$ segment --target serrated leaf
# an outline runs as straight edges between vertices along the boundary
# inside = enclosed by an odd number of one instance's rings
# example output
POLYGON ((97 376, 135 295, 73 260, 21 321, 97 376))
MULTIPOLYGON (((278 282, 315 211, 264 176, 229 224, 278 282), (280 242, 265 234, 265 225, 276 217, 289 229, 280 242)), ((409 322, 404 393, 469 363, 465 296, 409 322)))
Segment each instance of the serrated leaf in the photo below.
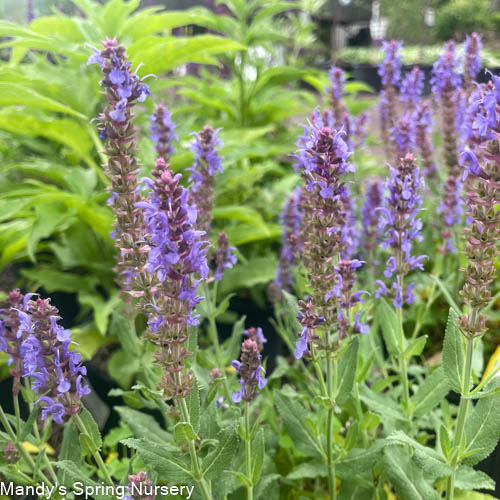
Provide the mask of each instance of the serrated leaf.
POLYGON ((401 346, 402 331, 401 333, 397 315, 394 309, 387 303, 385 299, 381 298, 377 308, 377 315, 379 318, 379 325, 388 351, 391 356, 397 356, 402 354, 402 350, 401 347, 405 348, 405 341, 401 346))
POLYGON ((35 404, 32 409, 28 418, 21 427, 18 436, 18 441, 25 441, 27 436, 33 431, 33 426, 35 422, 38 415, 40 404, 35 404))
POLYGON ((168 442, 171 438, 171 434, 162 429, 160 426, 152 416, 142 412, 123 406, 115 407, 115 409, 121 418, 130 428, 134 434, 135 437, 140 438, 145 438, 156 441, 159 443, 163 443, 168 442))
POLYGON ((450 388, 456 392, 461 393, 463 385, 464 357, 464 338, 458 327, 458 314, 450 307, 444 339, 442 357, 442 363, 445 377, 450 388))
POLYGON ((265 446, 264 429, 260 429, 256 434, 253 439, 251 444, 252 454, 252 482, 254 486, 257 484, 260 478, 265 457, 265 446))
POLYGON ((414 356, 419 356, 422 352, 426 344, 427 340, 427 336, 423 336, 414 340, 406 349, 403 354, 404 358, 409 359, 414 356))
POLYGON ((287 479, 313 479, 319 477, 326 477, 328 473, 326 465, 322 462, 314 462, 304 462, 294 467, 292 471, 287 475, 287 479))
POLYGON ((475 449, 479 450, 463 459, 463 462, 468 465, 473 465, 488 457, 495 447, 500 437, 500 420, 498 416, 500 413, 500 396, 494 396, 479 400, 475 407, 467 418, 465 425, 465 432, 467 445, 466 452, 475 449))
POLYGON ((65 484, 71 484, 73 485, 77 482, 81 482, 85 486, 89 486, 94 488, 99 484, 92 480, 73 462, 69 460, 62 460, 54 463, 58 470, 62 473, 68 478, 68 482, 65 484))
POLYGON ((340 360, 338 368, 338 391, 336 399, 341 405, 349 398, 353 387, 356 374, 357 364, 357 356, 359 345, 359 337, 354 337, 340 360))
POLYGON ((174 430, 174 435, 175 441, 179 444, 188 442, 196 439, 197 437, 195 432, 191 424, 187 422, 180 422, 175 425, 174 430))
POLYGON ((204 459, 202 465, 202 469, 204 474, 207 479, 214 479, 225 470, 229 469, 232 460, 236 452, 238 445, 238 438, 236 430, 233 426, 229 426, 220 431, 217 438, 219 442, 217 448, 208 454, 204 459))
POLYGON ((195 433, 199 432, 200 426, 200 403, 199 388, 197 380, 195 378, 192 388, 187 395, 185 399, 188 410, 190 421, 195 433))
POLYGON ((342 457, 336 468, 336 472, 339 477, 347 480, 364 473, 366 471, 371 469, 380 459, 383 447, 385 443, 382 439, 373 444, 369 449, 352 449, 346 456, 342 457))
POLYGON ((464 490, 480 489, 495 490, 495 481, 483 472, 464 465, 460 465, 457 470, 455 478, 455 487, 464 490))
POLYGON ((306 411, 299 402, 292 399, 280 392, 275 393, 275 402, 279 415, 282 417, 284 425, 293 441, 298 448, 309 456, 325 458, 324 453, 316 439, 312 436, 305 422, 308 415, 306 411))
POLYGON ((411 402, 413 406, 413 412, 415 417, 420 417, 426 414, 441 402, 446 396, 449 390, 447 381, 445 379, 442 367, 440 367, 433 371, 431 375, 427 377, 423 383, 412 397, 411 402))
MULTIPOLYGON (((81 433, 87 435, 88 441, 86 444, 90 446, 92 450, 97 451, 101 449, 102 445, 102 440, 100 432, 98 426, 90 412, 85 408, 83 408, 80 413, 80 418, 84 425, 87 433, 81 433)), ((82 452, 84 451, 82 448, 82 452)))
POLYGON ((192 480, 190 465, 185 457, 176 456, 172 448, 147 439, 135 439, 129 438, 122 441, 123 444, 137 451, 142 460, 162 477, 168 478, 174 484, 189 484, 192 480))

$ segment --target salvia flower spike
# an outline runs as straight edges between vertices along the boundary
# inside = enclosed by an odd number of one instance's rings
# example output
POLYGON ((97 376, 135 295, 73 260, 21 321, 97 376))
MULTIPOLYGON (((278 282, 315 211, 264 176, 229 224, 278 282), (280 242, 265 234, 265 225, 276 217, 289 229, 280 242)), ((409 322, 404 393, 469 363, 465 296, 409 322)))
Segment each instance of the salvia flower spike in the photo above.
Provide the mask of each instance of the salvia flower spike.
POLYGON ((258 390, 263 389, 267 383, 265 376, 265 371, 261 364, 261 356, 258 343, 250 338, 246 338, 242 343, 240 361, 236 360, 232 362, 232 366, 236 369, 240 377, 240 390, 232 394, 232 399, 234 403, 238 403, 242 401, 249 402, 256 398, 258 394, 258 390))
MULTIPOLYGON (((4 333, 0 342, 1 350, 9 354, 16 370, 14 375, 17 379, 26 378, 30 380, 32 389, 38 394, 42 409, 42 419, 52 416, 53 421, 62 425, 65 416, 80 413, 82 396, 89 394, 90 390, 84 380, 86 369, 81 363, 81 354, 69 348, 72 344, 70 331, 59 325, 60 318, 57 308, 50 304, 50 299, 32 298, 38 294, 29 293, 23 296, 16 290, 9 294, 8 304, 9 310, 1 309, 0 330, 4 333)), ((14 390, 19 390, 19 386, 15 383, 14 390)))
MULTIPOLYGON (((385 198, 383 207, 380 211, 380 228, 387 236, 383 242, 383 246, 392 250, 392 254, 387 261, 384 273, 386 278, 393 278, 392 289, 393 303, 396 308, 402 307, 404 303, 411 303, 414 299, 413 288, 415 284, 411 283, 405 288, 404 278, 411 270, 418 269, 423 270, 423 261, 426 256, 416 256, 412 254, 412 247, 414 242, 422 241, 421 229, 423 224, 419 217, 419 213, 422 203, 422 198, 421 194, 424 184, 413 155, 407 154, 399 163, 397 169, 391 168, 391 176, 387 181, 388 194, 385 198)), ((383 281, 377 280, 379 287, 376 293, 376 297, 390 293, 383 281)))
POLYGON ((164 105, 158 104, 153 115, 150 118, 151 124, 150 128, 151 138, 155 144, 155 148, 157 155, 165 160, 168 163, 174 152, 173 142, 178 139, 177 135, 175 134, 176 124, 173 122, 171 114, 164 105))
POLYGON ((475 32, 466 36, 466 39, 463 45, 464 53, 463 70, 464 86, 467 93, 470 94, 474 87, 475 80, 481 69, 482 58, 481 57, 482 43, 481 38, 483 37, 475 32))
POLYGON ((229 245, 228 237, 226 233, 222 231, 219 235, 217 242, 217 248, 215 252, 215 263, 216 267, 214 277, 216 281, 220 281, 223 277, 224 273, 224 270, 233 268, 237 261, 237 258, 235 254, 236 248, 233 246, 229 245))
MULTIPOLYGON (((143 231, 141 214, 136 204, 140 199, 138 188, 138 173, 140 166, 137 158, 136 139, 136 131, 133 125, 132 109, 136 103, 144 101, 150 93, 147 85, 131 69, 131 63, 127 61, 126 51, 124 45, 118 45, 115 39, 103 41, 104 49, 91 48, 94 52, 88 60, 88 64, 98 64, 102 70, 103 77, 100 83, 103 89, 108 104, 97 120, 99 134, 104 143, 104 150, 108 160, 106 173, 111 182, 109 189, 111 194, 108 203, 112 208, 115 215, 114 229, 112 235, 120 255, 116 268, 122 290, 126 292, 130 291, 138 271, 144 265, 144 255, 141 251, 139 243, 142 239, 143 231)), ((124 293, 125 298, 130 298, 124 293)))
POLYGON ((147 258, 146 271, 155 275, 158 283, 152 293, 152 302, 149 306, 149 327, 148 338, 157 348, 155 355, 157 361, 165 370, 161 384, 167 398, 183 398, 189 391, 192 384, 192 375, 186 372, 185 361, 190 354, 186 346, 189 333, 188 326, 198 324, 198 317, 192 310, 203 299, 197 295, 199 280, 207 278, 209 270, 207 263, 206 254, 209 244, 205 237, 204 231, 198 231, 195 227, 197 210, 188 200, 188 191, 180 185, 180 174, 174 175, 169 167, 162 158, 158 158, 153 173, 154 181, 145 180, 151 191, 147 200, 137 203, 138 207, 144 210, 144 217, 147 230, 146 238, 150 249, 147 258))

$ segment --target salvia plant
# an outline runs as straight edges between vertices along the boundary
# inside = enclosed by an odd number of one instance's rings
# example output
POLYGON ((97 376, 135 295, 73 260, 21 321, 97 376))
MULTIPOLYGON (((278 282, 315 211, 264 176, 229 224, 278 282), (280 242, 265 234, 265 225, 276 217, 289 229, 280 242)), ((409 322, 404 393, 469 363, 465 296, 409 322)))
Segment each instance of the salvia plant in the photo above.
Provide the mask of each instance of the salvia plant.
MULTIPOLYGON (((87 45, 87 65, 81 64, 82 73, 100 69, 101 106, 90 124, 104 164, 98 175, 103 179, 101 198, 112 214, 109 237, 114 244, 112 282, 105 285, 116 294, 109 316, 125 363, 133 365, 132 375, 109 393, 123 402, 114 408, 119 424, 102 437, 95 410, 95 391, 77 340, 46 291, 24 293, 15 288, 3 296, 0 311, 0 345, 12 382, 12 413, 0 405, 0 493, 11 497, 157 499, 173 496, 200 499, 406 499, 473 498, 474 490, 494 490, 494 481, 477 466, 493 452, 500 436, 500 365, 495 356, 484 370, 483 349, 498 325, 498 245, 500 229, 500 78, 493 75, 486 85, 474 82, 480 69, 481 36, 471 34, 460 51, 449 41, 433 69, 431 98, 423 96, 423 69, 402 70, 400 41, 385 42, 379 70, 383 87, 375 113, 354 115, 349 106, 347 74, 337 66, 315 84, 325 94, 279 167, 291 170, 279 222, 280 252, 266 293, 275 316, 259 326, 235 314, 231 284, 246 265, 257 278, 263 272, 230 231, 221 231, 217 219, 245 218, 242 211, 217 206, 227 171, 245 165, 227 160, 219 121, 202 125, 183 138, 178 131, 184 127, 158 82, 165 67, 136 62, 119 38, 106 38, 100 46, 87 45), (379 128, 384 156, 375 157, 376 168, 364 156, 365 149, 380 142, 370 130, 379 128), (173 158, 185 152, 191 163, 180 169, 173 158), (140 155, 146 144, 150 155, 140 155)), ((221 33, 237 28, 240 42, 252 44, 251 27, 277 37, 269 21, 275 13, 285 16, 296 4, 233 1, 215 17, 197 10, 200 22, 221 33)), ((242 127, 261 118, 253 105, 275 95, 258 77, 251 86, 248 72, 255 67, 242 44, 239 59, 228 63, 238 90, 238 123, 242 127)), ((263 286, 253 289, 255 302, 263 301, 263 286)), ((291 70, 284 80, 300 77, 291 70)), ((277 71, 265 78, 280 78, 277 71)))

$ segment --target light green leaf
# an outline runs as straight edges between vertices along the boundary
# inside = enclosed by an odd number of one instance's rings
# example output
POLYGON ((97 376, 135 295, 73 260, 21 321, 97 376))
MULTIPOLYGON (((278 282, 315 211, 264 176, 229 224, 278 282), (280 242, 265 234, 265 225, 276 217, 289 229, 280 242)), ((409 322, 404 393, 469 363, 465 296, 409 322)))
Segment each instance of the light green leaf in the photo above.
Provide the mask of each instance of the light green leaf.
POLYGON ((430 374, 419 388, 414 396, 412 396, 411 401, 413 405, 415 417, 420 417, 425 415, 429 412, 443 400, 449 391, 448 385, 441 366, 430 374))
POLYGON ((213 479, 220 475, 224 471, 228 469, 235 454, 238 446, 238 436, 234 426, 228 426, 220 431, 217 437, 218 441, 219 441, 218 446, 203 459, 202 468, 204 474, 207 479, 213 479))
POLYGON ((187 422, 180 422, 175 425, 174 430, 174 438, 177 443, 180 444, 195 440, 197 437, 195 432, 191 424, 187 422))
MULTIPOLYGON (((116 333, 124 350, 131 349, 133 338, 137 342, 137 338, 131 336, 131 327, 128 321, 122 321, 119 328, 115 323, 113 328, 113 320, 118 313, 113 312, 121 302, 121 300, 118 292, 113 292, 109 300, 105 300, 98 293, 90 294, 83 293, 79 295, 79 303, 93 307, 95 323, 101 335, 106 335, 109 317, 112 313, 113 315, 111 326, 112 329, 111 334, 116 333)), ((137 349, 134 351, 130 351, 132 354, 137 353, 137 349)))
POLYGON ((450 388, 456 392, 461 393, 463 385, 463 381, 465 341, 463 336, 458 327, 458 316, 454 309, 450 307, 443 345, 442 360, 444 374, 450 388))
POLYGON ((130 428, 134 434, 135 437, 140 438, 147 438, 156 441, 161 444, 168 442, 171 438, 171 434, 162 429, 153 417, 143 412, 138 411, 125 406, 119 406, 115 408, 121 418, 130 428))
POLYGON ((256 434, 253 439, 251 444, 252 454, 252 482, 254 486, 257 485, 260 478, 265 457, 265 444, 264 429, 261 428, 256 434))
POLYGON ((464 490, 478 489, 495 490, 495 481, 483 472, 464 465, 460 465, 457 471, 455 481, 455 487, 464 490))
POLYGON ((100 432, 97 424, 92 416, 89 411, 85 408, 83 408, 80 413, 80 418, 84 425, 86 431, 80 433, 80 442, 82 446, 82 454, 87 455, 91 455, 96 452, 100 450, 102 446, 102 440, 100 432), (82 436, 84 437, 82 441, 82 436))
POLYGON ((385 342, 390 355, 395 356, 401 355, 406 346, 406 341, 403 337, 395 310, 387 303, 385 299, 381 298, 377 307, 377 315, 379 318, 379 325, 385 342))
POLYGON ((198 383, 196 378, 193 383, 193 387, 189 392, 185 399, 188 410, 190 421, 196 434, 199 431, 200 425, 200 400, 198 383))
POLYGON ((403 354, 403 355, 407 360, 414 356, 419 356, 422 352, 426 344, 428 336, 423 336, 414 340, 406 349, 403 354))
POLYGON ((353 337, 346 351, 341 358, 338 367, 338 391, 336 399, 340 404, 344 404, 349 397, 352 390, 356 374, 357 360, 357 356, 359 344, 359 337, 353 337))

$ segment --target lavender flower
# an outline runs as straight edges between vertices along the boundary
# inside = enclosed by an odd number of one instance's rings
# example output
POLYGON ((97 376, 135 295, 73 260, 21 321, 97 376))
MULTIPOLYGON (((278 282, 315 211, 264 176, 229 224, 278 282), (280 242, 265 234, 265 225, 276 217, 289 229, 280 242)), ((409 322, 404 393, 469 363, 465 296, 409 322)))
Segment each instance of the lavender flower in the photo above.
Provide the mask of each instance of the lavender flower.
POLYGON ((459 87, 461 83, 461 78, 458 72, 458 59, 455 53, 455 44, 452 40, 445 44, 443 53, 433 67, 433 74, 431 82, 435 99, 440 101, 442 116, 443 142, 445 151, 444 158, 448 171, 448 177, 444 190, 444 198, 439 211, 444 215, 442 236, 443 244, 441 248, 442 253, 447 250, 454 251, 454 245, 452 241, 452 229, 458 220, 461 212, 461 196, 460 169, 458 159, 457 132, 456 130, 457 116, 461 114, 459 110, 459 87))
POLYGON ((417 108, 414 114, 413 120, 415 124, 416 144, 422 158, 423 174, 427 179, 432 179, 436 178, 437 172, 437 166, 433 160, 433 149, 431 137, 433 124, 432 112, 429 101, 422 101, 417 108))
POLYGON ((401 85, 401 100, 405 105, 405 110, 410 112, 415 110, 420 101, 423 90, 424 82, 424 74, 416 65, 405 77, 401 85))
POLYGON ((361 112, 356 118, 354 124, 354 128, 353 135, 355 139, 354 148, 357 149, 364 145, 366 138, 368 134, 367 128, 368 120, 369 116, 367 112, 361 112))
POLYGON ((464 44, 464 64, 463 68, 464 86, 469 95, 473 89, 475 80, 481 69, 481 56, 482 44, 481 40, 482 36, 475 33, 470 34, 472 35, 467 35, 464 44))
MULTIPOLYGON (((500 237, 500 212, 498 208, 500 200, 500 79, 495 77, 493 87, 484 95, 482 102, 488 117, 488 130, 483 131, 485 136, 492 137, 481 145, 481 164, 473 151, 467 154, 464 163, 471 178, 467 195, 467 214, 471 221, 464 230, 466 243, 465 254, 468 260, 467 266, 463 270, 465 277, 465 283, 461 293, 465 303, 469 306, 469 313, 461 318, 460 323, 462 330, 467 337, 479 336, 485 334, 487 317, 480 312, 492 299, 490 285, 496 279, 495 260, 499 253, 498 244, 500 237)), ((483 118, 475 125, 480 126, 483 118)))
POLYGON ((191 190, 193 200, 198 210, 198 227, 208 233, 212 219, 211 213, 214 195, 214 180, 216 172, 223 172, 221 161, 218 151, 223 145, 222 141, 218 137, 218 133, 220 129, 215 130, 209 126, 205 126, 200 133, 195 134, 195 141, 191 144, 191 149, 195 155, 195 159, 194 164, 190 167, 191 175, 189 179, 192 183, 191 190))
POLYGON ((180 185, 180 174, 174 176, 170 168, 162 158, 158 158, 153 172, 154 182, 148 179, 144 180, 152 190, 147 200, 136 204, 140 208, 144 210, 144 217, 148 233, 146 237, 149 245, 149 252, 147 258, 146 271, 155 275, 158 283, 152 293, 152 302, 149 306, 149 327, 148 338, 158 348, 155 354, 156 360, 165 370, 161 384, 167 398, 185 397, 191 388, 192 376, 185 372, 185 359, 190 355, 185 344, 189 334, 188 326, 198 324, 198 316, 193 314, 193 307, 203 299, 197 296, 199 278, 206 279, 209 271, 206 258, 208 243, 204 238, 205 232, 195 230, 194 224, 197 216, 196 208, 188 203, 188 191, 180 185))
POLYGON ((378 72, 381 77, 383 90, 380 96, 380 114, 382 135, 388 157, 391 152, 391 144, 389 141, 389 130, 395 125, 397 114, 397 92, 400 84, 401 76, 401 57, 398 51, 402 48, 402 43, 394 40, 389 42, 383 41, 384 59, 383 63, 379 64, 378 72))
MULTIPOLYGON (((144 252, 140 249, 143 238, 143 222, 136 204, 140 199, 137 177, 140 165, 137 159, 137 152, 135 144, 135 130, 132 123, 133 115, 131 111, 136 102, 142 102, 149 94, 149 88, 136 74, 131 71, 124 47, 114 40, 103 41, 104 49, 100 51, 93 47, 94 54, 88 59, 88 64, 97 64, 102 68, 103 78, 100 83, 104 90, 108 104, 97 120, 100 135, 104 142, 105 153, 108 157, 106 172, 111 182, 109 189, 111 195, 108 203, 115 213, 115 221, 112 236, 120 253, 116 269, 124 298, 127 299, 128 292, 135 288, 134 282, 144 264, 144 252)), ((142 284, 142 289, 148 289, 148 284, 142 284)))
POLYGON ((258 394, 258 389, 262 389, 266 386, 267 382, 265 378, 265 371, 261 364, 261 356, 259 352, 259 348, 257 342, 249 338, 242 342, 240 362, 236 360, 231 363, 240 376, 240 390, 233 393, 232 397, 233 403, 238 403, 242 401, 249 402, 256 398, 258 394))
POLYGON ((297 318, 303 328, 301 333, 299 335, 299 339, 296 343, 296 348, 294 352, 295 359, 301 359, 304 355, 308 355, 310 350, 310 343, 314 341, 320 341, 320 337, 315 334, 315 330, 321 325, 325 323, 325 319, 319 316, 315 313, 312 301, 310 299, 306 301, 301 300, 298 302, 299 312, 297 318))
POLYGON ((263 344, 267 343, 267 339, 264 336, 262 329, 259 327, 256 328, 252 327, 243 332, 243 335, 256 342, 259 349, 260 354, 261 353, 263 349, 263 344))
POLYGON ((175 134, 176 124, 172 121, 171 114, 163 104, 156 105, 155 113, 150 117, 151 125, 150 129, 151 133, 151 138, 154 142, 156 146, 156 151, 159 157, 163 158, 167 163, 175 150, 172 145, 173 141, 178 139, 177 135, 175 134))
MULTIPOLYGON (((413 241, 422 241, 421 233, 422 223, 418 216, 422 201, 420 193, 423 186, 423 181, 421 177, 414 158, 411 154, 407 154, 400 162, 396 170, 391 167, 391 177, 387 181, 387 187, 389 194, 384 200, 384 205, 380 212, 380 230, 385 232, 387 236, 383 243, 384 248, 392 248, 393 254, 387 261, 384 273, 386 278, 396 277, 393 282, 394 307, 402 307, 404 302, 411 303, 414 298, 412 291, 414 284, 409 284, 405 294, 404 285, 404 278, 411 270, 418 269, 423 270, 423 261, 425 256, 412 256, 412 247, 413 241)), ((380 281, 376 296, 387 295, 388 291, 384 283, 380 281)))
POLYGON ((89 387, 82 382, 87 370, 81 363, 81 355, 75 351, 68 350, 71 344, 70 332, 58 324, 59 319, 58 310, 50 304, 50 299, 31 300, 32 294, 22 295, 16 290, 9 294, 8 302, 18 307, 11 306, 8 313, 2 312, 5 318, 2 322, 4 327, 7 350, 16 366, 14 373, 17 378, 25 377, 31 379, 33 391, 38 394, 44 394, 39 399, 42 403, 42 419, 46 419, 50 414, 56 423, 62 424, 64 416, 78 413, 81 408, 81 396, 91 393, 89 387), (13 320, 16 314, 18 321, 13 320))
POLYGON ((280 217, 280 221, 283 229, 282 238, 282 245, 278 267, 275 278, 275 282, 279 290, 283 290, 288 291, 293 284, 292 268, 297 258, 297 254, 301 247, 301 241, 299 236, 301 223, 303 215, 300 205, 301 195, 301 189, 299 186, 288 198, 283 207, 280 217))
POLYGON ((236 249, 235 247, 229 245, 229 241, 225 232, 220 232, 218 239, 217 245, 217 249, 215 253, 215 260, 216 266, 215 277, 214 275, 216 281, 220 281, 222 279, 225 269, 229 269, 233 267, 236 263, 237 259, 234 253, 236 249))
POLYGON ((409 153, 413 153, 416 145, 416 136, 415 123, 413 118, 409 113, 405 113, 390 130, 392 142, 396 151, 396 160, 397 162, 407 154, 409 153))
POLYGON ((352 146, 353 124, 353 119, 348 111, 345 103, 342 98, 344 93, 345 77, 345 73, 340 67, 332 66, 330 73, 331 86, 327 88, 327 91, 330 95, 330 100, 333 122, 328 121, 323 117, 323 126, 329 126, 338 130, 343 130, 344 134, 344 139, 351 150, 352 146))
POLYGON ((153 481, 149 479, 147 474, 145 471, 141 471, 137 474, 128 476, 128 495, 125 496, 124 499, 129 500, 155 500, 156 496, 155 491, 155 487, 153 481))
POLYGON ((363 237, 361 245, 369 260, 369 264, 373 263, 374 254, 378 246, 381 235, 382 234, 379 228, 379 210, 382 205, 383 199, 383 186, 381 180, 373 180, 368 186, 365 193, 365 202, 361 211, 361 219, 363 230, 363 237))

